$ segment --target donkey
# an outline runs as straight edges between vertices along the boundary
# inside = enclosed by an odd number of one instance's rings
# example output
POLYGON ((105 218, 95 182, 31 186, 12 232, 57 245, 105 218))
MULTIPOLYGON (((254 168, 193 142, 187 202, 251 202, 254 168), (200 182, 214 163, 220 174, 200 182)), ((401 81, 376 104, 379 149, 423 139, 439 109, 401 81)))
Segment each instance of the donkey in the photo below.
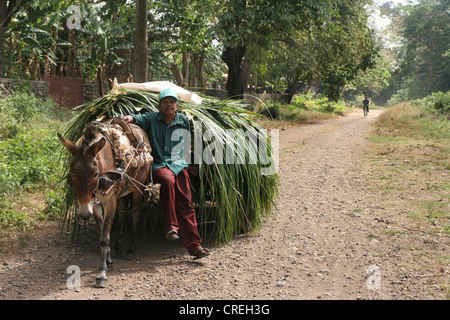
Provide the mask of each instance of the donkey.
MULTIPOLYGON (((85 129, 84 134, 75 144, 58 134, 59 139, 72 156, 67 181, 74 189, 78 205, 78 214, 81 219, 88 220, 92 215, 94 217, 99 235, 99 243, 101 250, 101 261, 100 272, 96 279, 95 287, 106 288, 108 265, 112 263, 110 251, 110 234, 116 211, 124 210, 126 206, 125 196, 132 194, 132 206, 136 209, 144 200, 144 186, 153 160, 150 155, 150 151, 144 155, 145 160, 140 162, 138 167, 122 171, 117 169, 113 146, 110 138, 102 132, 100 127, 88 124, 85 129)), ((131 210, 132 220, 132 230, 130 246, 127 253, 134 253, 136 237, 137 222, 139 217, 139 210, 131 210)), ((148 137, 142 129, 134 125, 130 128, 134 137, 138 136, 142 139, 141 144, 146 146, 150 149, 148 137)))

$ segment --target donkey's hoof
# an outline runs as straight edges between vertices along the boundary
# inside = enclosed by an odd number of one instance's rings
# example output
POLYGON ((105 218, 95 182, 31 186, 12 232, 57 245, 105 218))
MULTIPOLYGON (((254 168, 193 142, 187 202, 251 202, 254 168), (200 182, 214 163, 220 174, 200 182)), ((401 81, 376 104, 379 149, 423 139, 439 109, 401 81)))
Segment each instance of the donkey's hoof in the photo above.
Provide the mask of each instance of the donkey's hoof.
POLYGON ((107 280, 106 278, 97 278, 96 280, 95 287, 98 288, 106 288, 107 280))

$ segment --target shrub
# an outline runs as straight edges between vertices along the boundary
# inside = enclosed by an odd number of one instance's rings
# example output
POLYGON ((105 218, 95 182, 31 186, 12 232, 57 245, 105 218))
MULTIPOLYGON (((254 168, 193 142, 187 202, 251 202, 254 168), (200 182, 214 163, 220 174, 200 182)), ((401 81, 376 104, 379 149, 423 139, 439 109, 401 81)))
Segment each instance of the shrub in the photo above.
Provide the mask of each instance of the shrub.
POLYGON ((311 110, 327 113, 333 113, 342 114, 344 110, 344 104, 340 102, 336 102, 330 101, 325 97, 321 97, 315 98, 312 93, 309 93, 296 96, 291 104, 293 107, 302 109, 311 110))
POLYGON ((11 109, 6 107, 6 100, 0 100, 0 117, 3 121, 0 121, 0 141, 5 139, 12 138, 21 131, 21 127, 19 122, 17 120, 13 115, 11 109))
POLYGON ((14 139, 9 139, 0 142, 0 191, 6 193, 20 186, 28 184, 47 183, 56 179, 61 173, 61 166, 58 155, 59 144, 56 138, 56 134, 51 130, 42 130, 36 131, 32 130, 31 132, 18 134, 14 139))
POLYGON ((445 93, 439 92, 435 94, 433 92, 433 96, 437 99, 435 99, 434 108, 438 110, 440 113, 445 114, 450 114, 450 91, 449 91, 445 93))
MULTIPOLYGON (((34 130, 27 133, 20 133, 13 139, 8 139, 0 142, 0 229, 9 229, 22 230, 26 229, 34 223, 27 213, 17 209, 13 199, 21 198, 34 197, 37 189, 46 188, 52 185, 56 185, 60 180, 63 164, 59 157, 59 153, 60 145, 56 137, 56 133, 51 130, 34 130)), ((52 194, 47 194, 46 208, 44 210, 45 217, 52 217, 55 215, 57 203, 52 194)))
POLYGON ((297 95, 294 99, 292 103, 293 106, 308 110, 312 109, 313 110, 319 111, 323 105, 327 104, 328 100, 327 98, 315 98, 313 93, 307 93, 305 94, 297 95))
POLYGON ((4 230, 8 229, 13 228, 17 230, 23 230, 27 229, 29 225, 29 221, 26 213, 18 212, 12 210, 10 206, 6 203, 0 200, 0 209, 1 213, 0 218, 0 230, 4 230))
POLYGON ((6 98, 5 100, 0 103, 0 112, 7 113, 19 122, 22 123, 38 118, 40 119, 44 117, 46 118, 51 117, 58 113, 59 105, 51 99, 38 99, 32 92, 31 94, 27 87, 22 87, 6 98))
MULTIPOLYGON (((49 99, 43 100, 36 98, 33 94, 29 94, 25 87, 18 90, 12 95, 4 99, 0 99, 0 116, 2 120, 0 124, 0 230, 10 229, 23 230, 33 225, 33 217, 17 207, 16 199, 22 200, 31 197, 36 198, 36 189, 42 189, 54 186, 60 181, 63 163, 59 158, 61 147, 56 136, 56 129, 62 123, 59 119, 62 115, 57 104, 49 99)), ((53 198, 57 195, 46 194, 46 207, 42 213, 47 217, 56 211, 57 201, 53 198)))
POLYGON ((433 93, 425 98, 413 101, 413 105, 417 105, 422 107, 428 112, 442 114, 450 114, 450 90, 445 93, 439 92, 433 93))
POLYGON ((377 121, 380 127, 384 128, 394 136, 401 136, 419 138, 430 137, 438 139, 442 138, 447 140, 450 135, 450 129, 449 122, 443 117, 437 117, 425 108, 424 105, 415 100, 414 104, 406 102, 396 105, 388 109, 380 115, 377 121))
MULTIPOLYGON (((279 102, 269 100, 265 104, 266 110, 270 110, 271 114, 275 114, 277 120, 293 122, 302 122, 314 120, 326 119, 335 114, 342 114, 345 107, 343 103, 329 102, 327 98, 314 98, 312 94, 307 94, 305 95, 299 95, 294 98, 291 104, 283 104, 279 102)), ((270 116, 269 119, 275 118, 270 116)))

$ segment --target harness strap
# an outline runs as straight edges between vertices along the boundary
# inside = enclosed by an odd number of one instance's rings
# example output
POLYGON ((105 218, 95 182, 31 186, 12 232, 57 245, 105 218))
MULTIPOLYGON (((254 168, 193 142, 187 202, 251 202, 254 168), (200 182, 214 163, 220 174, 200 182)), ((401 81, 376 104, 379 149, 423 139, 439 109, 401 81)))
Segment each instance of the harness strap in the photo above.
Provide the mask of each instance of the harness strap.
POLYGON ((130 189, 131 185, 132 184, 126 184, 128 185, 124 188, 122 190, 118 195, 117 197, 120 198, 124 193, 130 189))

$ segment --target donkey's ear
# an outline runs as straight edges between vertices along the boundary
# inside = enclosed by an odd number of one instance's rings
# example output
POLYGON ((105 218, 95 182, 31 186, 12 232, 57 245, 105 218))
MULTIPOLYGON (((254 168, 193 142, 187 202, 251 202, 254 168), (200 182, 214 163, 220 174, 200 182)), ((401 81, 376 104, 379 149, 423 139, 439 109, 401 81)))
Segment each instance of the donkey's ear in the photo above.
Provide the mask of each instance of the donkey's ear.
POLYGON ((106 139, 103 137, 89 147, 88 152, 90 152, 94 155, 96 155, 104 146, 106 142, 106 139))
POLYGON ((77 152, 78 148, 74 143, 66 139, 65 139, 58 133, 57 135, 59 139, 62 143, 68 150, 73 156, 76 152, 77 152))

